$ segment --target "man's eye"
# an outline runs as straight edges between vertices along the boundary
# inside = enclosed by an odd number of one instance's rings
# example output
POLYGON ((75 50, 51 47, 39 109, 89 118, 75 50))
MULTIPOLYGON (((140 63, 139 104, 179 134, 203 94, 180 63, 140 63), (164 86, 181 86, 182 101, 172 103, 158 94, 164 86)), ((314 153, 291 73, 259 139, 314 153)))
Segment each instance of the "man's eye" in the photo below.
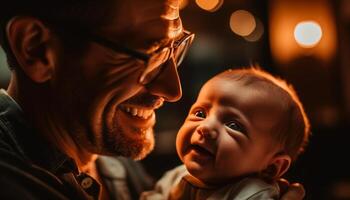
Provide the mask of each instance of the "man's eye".
POLYGON ((205 118, 206 116, 205 112, 201 110, 199 110, 195 112, 195 115, 196 117, 205 118))
POLYGON ((243 127, 239 123, 235 122, 230 122, 226 124, 227 127, 233 130, 238 131, 244 133, 245 131, 243 127))

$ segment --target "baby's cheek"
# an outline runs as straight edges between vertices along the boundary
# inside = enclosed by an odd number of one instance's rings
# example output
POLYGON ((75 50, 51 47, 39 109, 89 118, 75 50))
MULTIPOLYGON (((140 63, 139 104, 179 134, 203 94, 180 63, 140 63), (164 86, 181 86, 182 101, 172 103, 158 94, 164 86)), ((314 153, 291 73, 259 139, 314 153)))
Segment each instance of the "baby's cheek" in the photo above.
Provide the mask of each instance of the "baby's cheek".
POLYGON ((191 143, 191 139, 192 135, 195 130, 196 129, 192 127, 191 124, 185 122, 185 123, 180 129, 177 135, 176 140, 176 148, 178 153, 180 157, 184 156, 184 155, 189 147, 191 143))

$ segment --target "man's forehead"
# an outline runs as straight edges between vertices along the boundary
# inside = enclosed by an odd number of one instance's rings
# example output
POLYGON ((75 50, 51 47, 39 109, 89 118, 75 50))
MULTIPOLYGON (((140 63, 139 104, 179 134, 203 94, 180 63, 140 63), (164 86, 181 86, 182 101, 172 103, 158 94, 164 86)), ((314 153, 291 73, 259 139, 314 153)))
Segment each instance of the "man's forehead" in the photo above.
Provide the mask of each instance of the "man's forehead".
POLYGON ((117 38, 117 40, 124 40, 128 45, 137 46, 141 45, 144 46, 149 45, 155 42, 163 42, 168 39, 173 39, 177 37, 182 33, 183 29, 179 13, 179 4, 178 0, 121 0, 121 2, 117 1, 114 4, 114 12, 111 21, 98 32, 112 39, 117 38))
POLYGON ((180 0, 165 0, 165 1, 169 6, 178 7, 179 7, 180 3, 180 0))

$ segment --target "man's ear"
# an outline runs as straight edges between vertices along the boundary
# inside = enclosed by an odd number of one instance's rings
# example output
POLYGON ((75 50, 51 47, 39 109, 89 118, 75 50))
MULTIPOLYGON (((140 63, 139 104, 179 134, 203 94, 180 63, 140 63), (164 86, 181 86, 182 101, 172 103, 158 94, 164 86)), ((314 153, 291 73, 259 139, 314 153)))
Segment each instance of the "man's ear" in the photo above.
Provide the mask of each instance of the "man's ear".
POLYGON ((271 160, 269 164, 261 173, 262 177, 264 177, 270 179, 275 179, 280 177, 289 169, 291 162, 291 158, 289 155, 283 154, 276 154, 271 160))
POLYGON ((55 63, 51 46, 50 41, 51 34, 48 28, 39 20, 33 17, 19 16, 20 17, 15 17, 8 22, 7 27, 7 35, 10 47, 16 59, 19 66, 28 77, 33 81, 37 83, 41 83, 46 81, 50 79, 52 75, 54 68, 55 63))

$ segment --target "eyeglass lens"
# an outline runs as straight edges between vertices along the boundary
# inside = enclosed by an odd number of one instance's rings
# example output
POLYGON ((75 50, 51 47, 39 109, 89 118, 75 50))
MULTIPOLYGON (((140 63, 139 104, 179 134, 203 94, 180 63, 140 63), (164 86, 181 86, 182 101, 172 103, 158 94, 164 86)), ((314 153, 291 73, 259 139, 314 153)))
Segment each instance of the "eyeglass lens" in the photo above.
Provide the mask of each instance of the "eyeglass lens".
POLYGON ((154 54, 152 56, 148 62, 148 65, 140 78, 140 82, 143 84, 147 84, 149 83, 160 74, 163 67, 166 62, 170 59, 172 54, 177 67, 180 65, 184 58, 188 48, 191 39, 187 38, 174 48, 165 48, 161 51, 154 54), (175 51, 173 53, 173 55, 171 51, 175 51))

